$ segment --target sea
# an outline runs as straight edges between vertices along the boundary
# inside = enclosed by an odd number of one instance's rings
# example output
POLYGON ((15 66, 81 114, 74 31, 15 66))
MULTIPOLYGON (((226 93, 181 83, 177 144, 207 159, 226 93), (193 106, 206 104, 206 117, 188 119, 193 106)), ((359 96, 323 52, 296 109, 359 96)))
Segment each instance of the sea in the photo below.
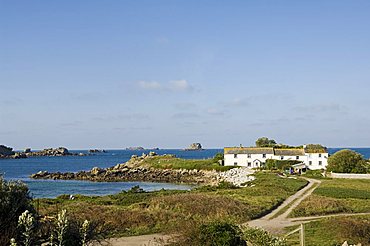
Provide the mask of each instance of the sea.
MULTIPOLYGON (((32 157, 24 159, 0 159, 0 173, 7 180, 19 180, 27 184, 29 188, 31 196, 35 198, 52 198, 64 194, 73 194, 94 195, 98 196, 112 194, 131 189, 134 186, 139 186, 146 191, 152 191, 164 189, 189 190, 194 186, 188 185, 165 183, 143 182, 99 182, 66 180, 35 180, 28 178, 32 174, 40 171, 57 172, 75 172, 83 170, 87 171, 94 167, 107 168, 128 161, 132 155, 137 155, 148 154, 151 150, 107 150, 107 153, 99 153, 83 156, 44 157, 32 157)), ((159 154, 173 154, 180 158, 189 159, 204 159, 211 158, 217 153, 223 152, 223 149, 209 149, 198 151, 186 151, 179 149, 162 149, 153 151, 159 154)), ((362 154, 365 158, 370 159, 370 148, 349 148, 362 154)), ((344 148, 329 148, 329 154, 332 154, 344 148)), ((88 150, 70 150, 70 152, 87 154, 88 150)))
MULTIPOLYGON (((69 180, 36 180, 29 178, 30 175, 40 171, 57 172, 77 172, 83 170, 87 171, 94 167, 107 168, 128 161, 132 155, 138 155, 147 154, 151 151, 155 151, 158 154, 173 154, 180 158, 189 159, 204 159, 211 158, 217 153, 223 151, 220 149, 211 149, 196 151, 186 151, 178 149, 162 149, 158 150, 106 150, 106 153, 97 153, 84 156, 41 157, 31 157, 24 159, 0 159, 0 175, 3 175, 6 180, 19 180, 27 184, 29 188, 31 196, 35 198, 52 198, 64 194, 74 194, 93 195, 98 196, 112 194, 131 189, 134 186, 139 186, 146 191, 152 191, 164 189, 188 190, 194 187, 190 185, 175 184, 169 183, 143 182, 97 182, 69 180)), ((88 154, 88 150, 69 150, 73 153, 81 153, 88 154)))

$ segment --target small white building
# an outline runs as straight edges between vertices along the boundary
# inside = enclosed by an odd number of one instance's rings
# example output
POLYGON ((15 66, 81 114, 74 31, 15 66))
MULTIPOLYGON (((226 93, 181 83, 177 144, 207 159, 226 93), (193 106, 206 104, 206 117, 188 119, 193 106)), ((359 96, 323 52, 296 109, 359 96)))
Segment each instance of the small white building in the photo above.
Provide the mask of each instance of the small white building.
POLYGON ((306 167, 311 170, 326 169, 328 156, 327 148, 317 149, 295 148, 288 148, 258 147, 224 147, 224 166, 243 166, 251 168, 256 168, 263 167, 268 159, 283 160, 292 160, 299 161, 305 164, 306 167))

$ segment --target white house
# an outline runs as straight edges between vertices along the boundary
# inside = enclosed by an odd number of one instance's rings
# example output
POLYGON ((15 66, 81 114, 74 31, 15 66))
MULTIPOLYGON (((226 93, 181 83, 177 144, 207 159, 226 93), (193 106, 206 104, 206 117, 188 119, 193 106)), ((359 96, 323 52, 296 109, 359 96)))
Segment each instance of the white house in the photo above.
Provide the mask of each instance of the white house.
POLYGON ((321 169, 325 169, 327 165, 328 153, 325 148, 319 149, 295 148, 285 148, 287 149, 268 147, 224 147, 224 166, 244 166, 252 168, 256 168, 264 166, 267 159, 284 160, 295 160, 304 163, 307 168, 312 170, 321 169))

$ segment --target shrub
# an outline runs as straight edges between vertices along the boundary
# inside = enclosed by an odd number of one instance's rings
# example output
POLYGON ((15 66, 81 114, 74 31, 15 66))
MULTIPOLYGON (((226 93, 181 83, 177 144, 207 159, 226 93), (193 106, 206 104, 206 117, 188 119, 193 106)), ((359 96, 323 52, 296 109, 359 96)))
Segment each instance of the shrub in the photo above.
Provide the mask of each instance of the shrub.
POLYGON ((292 160, 279 160, 269 159, 267 160, 266 161, 266 169, 273 170, 273 169, 277 169, 282 171, 286 169, 291 167, 291 166, 295 164, 300 163, 300 161, 292 160))
POLYGON ((19 216, 25 211, 27 210, 34 213, 34 209, 31 203, 31 199, 28 188, 24 183, 16 181, 5 181, 0 174, 0 236, 0 245, 8 245, 11 238, 16 237, 16 232, 18 220, 19 216))
POLYGON ((369 170, 369 165, 362 155, 354 151, 346 149, 337 152, 328 158, 328 162, 327 171, 331 172, 342 173, 365 173, 369 170))
POLYGON ((221 161, 224 160, 224 154, 222 153, 218 153, 213 157, 213 161, 216 163, 218 163, 221 159, 221 161))
POLYGON ((249 243, 254 246, 285 246, 287 245, 284 239, 279 238, 271 235, 267 232, 261 229, 257 228, 248 228, 244 229, 244 237, 248 243, 249 246, 249 243))

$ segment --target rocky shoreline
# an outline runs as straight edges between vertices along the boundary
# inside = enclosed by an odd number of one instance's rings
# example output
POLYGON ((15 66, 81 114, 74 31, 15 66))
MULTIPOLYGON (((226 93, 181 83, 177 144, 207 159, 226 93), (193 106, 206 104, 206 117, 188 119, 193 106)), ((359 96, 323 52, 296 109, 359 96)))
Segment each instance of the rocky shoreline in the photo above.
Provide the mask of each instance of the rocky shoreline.
POLYGON ((70 180, 78 180, 102 182, 136 181, 153 182, 176 183, 198 184, 209 185, 217 185, 222 181, 226 181, 232 183, 237 186, 241 186, 255 178, 250 175, 254 173, 250 169, 242 168, 236 168, 225 172, 221 172, 204 170, 170 169, 160 169, 141 165, 146 158, 152 158, 158 154, 151 152, 147 155, 143 154, 142 156, 133 156, 130 160, 125 163, 108 168, 101 168, 95 167, 88 171, 80 171, 76 173, 71 172, 63 173, 60 172, 50 173, 46 171, 41 171, 30 176, 31 178, 36 179, 70 180))
POLYGON ((210 171, 190 170, 181 169, 173 170, 168 169, 138 168, 121 167, 122 163, 112 168, 101 169, 96 167, 88 171, 82 171, 75 173, 62 173, 58 172, 54 173, 50 173, 46 171, 41 171, 35 174, 31 175, 31 178, 36 179, 72 180, 79 180, 103 182, 135 181, 139 181, 173 183, 207 184, 213 184, 218 183, 218 176, 214 173, 210 171))

